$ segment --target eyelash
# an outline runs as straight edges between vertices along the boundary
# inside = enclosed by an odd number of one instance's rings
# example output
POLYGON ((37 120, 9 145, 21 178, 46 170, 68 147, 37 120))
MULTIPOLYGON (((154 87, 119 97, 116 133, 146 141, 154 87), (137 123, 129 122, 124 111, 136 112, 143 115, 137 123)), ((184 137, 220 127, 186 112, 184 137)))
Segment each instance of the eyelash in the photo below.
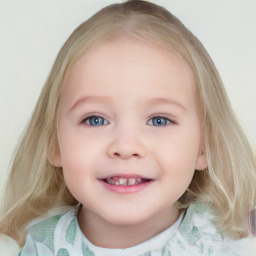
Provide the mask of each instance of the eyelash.
MULTIPOLYGON (((109 123, 104 117, 97 115, 92 115, 84 118, 81 123, 84 124, 88 126, 93 126, 95 127, 108 125, 109 123), (94 121, 94 125, 93 123, 94 121)), ((177 124, 176 121, 173 120, 163 116, 156 116, 158 115, 151 117, 147 122, 146 124, 148 125, 160 127, 167 126, 171 124, 177 124)))
POLYGON ((82 123, 87 125, 88 126, 98 126, 107 125, 109 122, 103 117, 96 115, 93 115, 89 116, 83 119, 82 122, 82 123), (92 122, 89 122, 94 119, 94 121, 96 121, 95 125, 92 124, 92 122), (102 122, 103 120, 103 124, 102 122))
POLYGON ((163 116, 154 116, 150 118, 148 122, 147 120, 147 124, 151 123, 151 125, 156 126, 167 126, 171 124, 175 124, 177 123, 173 120, 163 116), (157 125, 153 125, 153 124, 155 120, 155 124, 157 125), (165 125, 160 125, 163 124, 165 125))

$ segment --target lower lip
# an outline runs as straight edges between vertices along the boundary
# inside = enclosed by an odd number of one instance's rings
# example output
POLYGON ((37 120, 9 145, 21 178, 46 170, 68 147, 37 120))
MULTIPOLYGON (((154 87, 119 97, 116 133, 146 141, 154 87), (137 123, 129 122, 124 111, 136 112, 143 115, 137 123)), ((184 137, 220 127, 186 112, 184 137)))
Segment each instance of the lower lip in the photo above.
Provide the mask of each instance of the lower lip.
POLYGON ((149 186, 154 182, 154 180, 148 181, 150 182, 145 182, 140 184, 134 185, 112 185, 107 183, 102 180, 100 180, 104 187, 112 192, 113 192, 121 194, 129 194, 138 192, 143 190, 149 186))

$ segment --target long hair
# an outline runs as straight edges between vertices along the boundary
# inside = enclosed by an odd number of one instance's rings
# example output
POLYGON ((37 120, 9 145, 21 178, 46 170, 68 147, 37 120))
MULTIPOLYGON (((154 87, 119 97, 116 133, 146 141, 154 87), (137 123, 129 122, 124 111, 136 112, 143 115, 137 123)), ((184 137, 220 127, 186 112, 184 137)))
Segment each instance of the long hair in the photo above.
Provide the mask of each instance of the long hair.
POLYGON ((173 51, 184 59, 188 64, 193 72, 196 81, 198 102, 200 109, 204 139, 204 146, 208 167, 203 171, 196 171, 189 188, 177 203, 178 208, 186 208, 191 202, 204 202, 210 204, 214 217, 214 224, 220 232, 233 238, 248 237, 247 218, 248 211, 256 204, 256 172, 255 161, 252 151, 242 130, 239 125, 231 108, 219 75, 210 57, 200 42, 176 17, 160 6, 144 1, 135 0, 119 4, 114 4, 104 8, 78 27, 72 34, 61 49, 57 57, 37 103, 36 107, 16 153, 6 185, 1 212, 0 231, 14 237, 22 246, 25 237, 27 224, 36 218, 44 215, 51 209, 59 209, 63 207, 73 207, 78 204, 77 200, 73 197, 66 186, 61 168, 54 167, 49 160, 49 155, 58 149, 57 136, 57 123, 58 107, 62 90, 62 86, 73 64, 90 48, 107 40, 117 37, 129 37, 145 41, 160 47, 164 47, 173 51))

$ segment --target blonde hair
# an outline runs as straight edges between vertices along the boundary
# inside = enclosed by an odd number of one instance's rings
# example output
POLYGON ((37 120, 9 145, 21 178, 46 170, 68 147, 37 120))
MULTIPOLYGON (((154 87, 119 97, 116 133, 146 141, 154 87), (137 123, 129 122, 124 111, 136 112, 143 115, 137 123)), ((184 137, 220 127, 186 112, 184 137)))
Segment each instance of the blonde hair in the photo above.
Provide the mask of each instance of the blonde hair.
POLYGON ((189 188, 177 203, 178 207, 185 208, 192 202, 204 202, 209 204, 215 217, 214 222, 219 232, 233 238, 248 237, 247 218, 248 211, 256 204, 256 171, 254 156, 245 136, 234 115, 229 103, 219 75, 211 59, 200 42, 178 19, 163 8, 148 2, 135 0, 120 4, 111 5, 101 10, 75 30, 60 51, 40 96, 32 117, 17 151, 7 183, 3 201, 0 223, 0 231, 14 237, 22 246, 26 233, 26 225, 36 218, 44 215, 51 209, 64 206, 71 207, 79 204, 66 187, 61 168, 54 167, 49 161, 49 156, 58 149, 56 123, 59 103, 63 84, 72 66, 87 49, 114 37, 131 37, 146 41, 161 47, 167 48, 177 53, 188 63, 196 78, 198 102, 200 106, 206 156, 208 165, 207 169, 203 171, 196 171, 189 188))

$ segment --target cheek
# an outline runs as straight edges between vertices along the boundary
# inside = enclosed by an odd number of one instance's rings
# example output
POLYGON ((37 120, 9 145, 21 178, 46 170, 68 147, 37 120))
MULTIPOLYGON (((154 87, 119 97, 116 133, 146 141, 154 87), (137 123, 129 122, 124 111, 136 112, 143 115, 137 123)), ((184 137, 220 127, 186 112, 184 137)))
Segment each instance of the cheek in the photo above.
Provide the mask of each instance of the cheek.
POLYGON ((164 172, 168 175, 173 176, 170 178, 176 178, 173 180, 181 180, 185 179, 189 180, 191 179, 196 168, 196 164, 199 150, 200 146, 200 134, 197 129, 183 129, 181 128, 169 135, 168 139, 164 139, 160 142, 155 145, 155 154, 157 154, 156 159, 158 159, 158 164, 164 172))
POLYGON ((96 144, 91 141, 89 137, 84 134, 83 130, 66 124, 67 125, 62 125, 62 129, 59 130, 59 140, 60 154, 63 166, 63 168, 66 167, 78 166, 83 163, 87 161, 87 157, 89 159, 95 150, 95 146, 96 144))
POLYGON ((94 174, 91 170, 94 170, 94 155, 89 144, 83 142, 83 140, 78 140, 73 136, 69 136, 68 135, 64 138, 62 138, 60 145, 60 153, 62 161, 62 167, 65 181, 67 186, 74 197, 81 203, 81 199, 88 195, 86 188, 90 188, 91 181, 94 174))
POLYGON ((62 143, 60 147, 60 153, 62 161, 62 166, 64 170, 65 171, 69 171, 76 172, 82 169, 81 167, 83 166, 84 161, 86 161, 85 156, 86 155, 84 149, 80 144, 81 143, 77 143, 74 141, 70 141, 70 144, 67 139, 66 141, 62 143))
POLYGON ((192 180, 195 170, 195 154, 191 154, 191 152, 186 152, 187 148, 177 147, 169 148, 159 157, 159 166, 161 170, 159 179, 161 180, 162 184, 166 184, 162 187, 164 195, 168 195, 169 199, 177 201, 181 197, 189 186, 192 180))
POLYGON ((89 151, 88 150, 84 145, 81 140, 77 140, 74 136, 70 136, 66 132, 66 130, 62 130, 61 136, 59 137, 60 151, 60 155, 62 166, 64 177, 67 184, 69 188, 74 185, 78 182, 83 179, 86 174, 86 170, 88 163, 88 154, 85 153, 89 151))
POLYGON ((102 159, 103 146, 104 142, 101 138, 89 135, 82 129, 75 129, 71 128, 66 125, 60 131, 59 135, 60 149, 60 153, 63 171, 64 177, 68 186, 70 190, 75 189, 80 185, 83 186, 88 183, 93 181, 94 178, 97 177, 99 168, 99 163, 102 159))
POLYGON ((165 156, 166 161, 170 161, 173 162, 173 161, 178 165, 183 165, 189 164, 194 167, 195 162, 197 158, 200 146, 200 138, 197 134, 193 134, 192 132, 191 136, 188 131, 187 134, 183 132, 184 133, 177 134, 179 133, 173 134, 168 138, 164 140, 160 143, 158 143, 158 149, 157 151, 161 152, 161 155, 165 156))

